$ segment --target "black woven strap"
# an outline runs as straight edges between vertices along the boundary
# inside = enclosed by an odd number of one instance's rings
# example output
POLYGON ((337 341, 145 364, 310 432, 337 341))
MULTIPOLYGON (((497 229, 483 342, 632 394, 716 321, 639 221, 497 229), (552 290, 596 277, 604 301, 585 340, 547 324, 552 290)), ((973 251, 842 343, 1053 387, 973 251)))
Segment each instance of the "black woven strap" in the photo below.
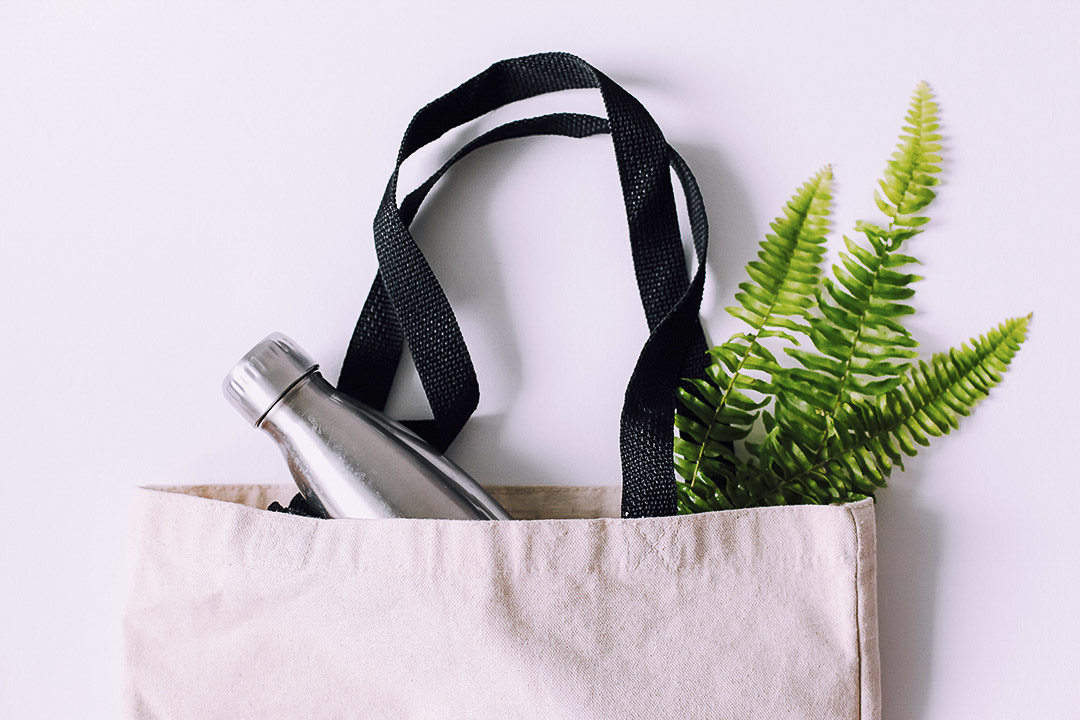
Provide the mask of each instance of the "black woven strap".
MULTIPOLYGON (((385 407, 404 347, 403 331, 383 282, 381 270, 374 280, 348 349, 338 385, 338 389, 380 410, 385 407)), ((537 135, 559 135, 578 138, 609 132, 608 120, 589 115, 561 113, 522 120, 506 124, 489 131, 462 147, 436 172, 402 201, 399 211, 402 223, 406 226, 410 225, 423 201, 434 186, 454 164, 475 150, 499 141, 537 135)), ((475 404, 464 412, 454 412, 441 430, 437 420, 405 421, 407 425, 441 449, 446 449, 474 408, 475 404)), ((445 384, 434 381, 430 389, 436 393, 442 391, 445 384)), ((464 371, 475 379, 470 362, 464 371)), ((456 398, 467 397, 463 392, 456 398)))
POLYGON ((410 123, 375 221, 375 238, 380 270, 356 328, 339 381, 339 389, 375 407, 383 407, 399 361, 403 341, 407 341, 434 416, 432 422, 417 429, 441 449, 447 447, 478 404, 479 393, 475 373, 457 323, 439 283, 407 229, 422 199, 450 165, 476 148, 501 140, 539 133, 583 137, 609 130, 613 137, 628 218, 636 274, 650 334, 628 386, 622 417, 623 513, 628 516, 671 514, 675 511, 675 488, 672 464, 672 420, 675 388, 680 376, 698 376, 705 363, 705 340, 698 318, 707 249, 707 223, 698 188, 686 164, 671 151, 655 123, 639 103, 600 72, 575 56, 552 53, 502 61, 421 110, 410 123), (600 87, 610 121, 583 115, 559 114, 506 124, 470 143, 398 207, 396 201, 398 170, 411 153, 457 126, 509 102, 557 90, 600 87), (671 167, 682 182, 687 199, 699 267, 691 281, 685 268, 670 178, 671 167))

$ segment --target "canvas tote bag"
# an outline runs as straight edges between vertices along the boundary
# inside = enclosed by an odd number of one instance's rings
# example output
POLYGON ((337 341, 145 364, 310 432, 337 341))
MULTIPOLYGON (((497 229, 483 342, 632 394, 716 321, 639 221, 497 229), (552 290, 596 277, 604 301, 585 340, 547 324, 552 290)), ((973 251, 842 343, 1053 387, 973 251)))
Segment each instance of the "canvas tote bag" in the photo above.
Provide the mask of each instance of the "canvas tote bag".
POLYGON ((434 416, 411 427, 439 448, 447 447, 477 405, 478 385, 464 342, 445 295, 407 229, 422 200, 450 165, 479 146, 526 135, 549 134, 580 137, 609 132, 613 138, 629 223, 632 253, 650 334, 628 386, 621 423, 622 487, 491 487, 492 494, 519 520, 503 522, 417 519, 328 520, 264 511, 270 501, 286 501, 296 488, 253 484, 139 488, 134 503, 134 572, 124 621, 129 713, 136 718, 870 718, 880 717, 873 501, 837 506, 794 506, 676 515, 672 443, 673 392, 680 378, 701 373, 705 344, 698 317, 708 238, 704 210, 693 176, 639 103, 599 71, 573 55, 550 53, 499 62, 417 113, 405 134, 397 163, 457 126, 509 102, 566 88, 599 88, 609 118, 562 113, 508 123, 470 142, 428 181, 398 204, 396 168, 375 220, 380 269, 349 347, 338 388, 381 410, 407 340, 434 416), (684 263, 670 178, 672 169, 684 187, 698 262, 692 279, 684 263))

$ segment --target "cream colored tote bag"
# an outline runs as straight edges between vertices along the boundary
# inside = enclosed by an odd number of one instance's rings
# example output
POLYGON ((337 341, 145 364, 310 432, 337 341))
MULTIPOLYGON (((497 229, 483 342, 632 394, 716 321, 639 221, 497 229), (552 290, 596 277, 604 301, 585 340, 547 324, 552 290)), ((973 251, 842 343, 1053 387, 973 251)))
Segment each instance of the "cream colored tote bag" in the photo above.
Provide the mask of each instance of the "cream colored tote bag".
POLYGON ((255 485, 140 488, 134 506, 134 572, 125 624, 129 711, 135 718, 571 718, 879 719, 880 713, 873 502, 838 506, 793 506, 678 515, 672 458, 674 391, 681 378, 698 375, 705 361, 705 341, 698 318, 708 243, 704 207, 692 175, 639 103, 592 66, 569 54, 547 53, 500 62, 418 112, 404 137, 398 163, 448 130, 509 102, 561 89, 599 88, 609 118, 575 114, 548 115, 503 125, 471 141, 425 184, 398 204, 395 171, 375 220, 380 269, 349 347, 337 389, 382 410, 406 340, 433 412, 433 420, 410 425, 433 445, 445 450, 477 405, 479 387, 453 311, 407 228, 424 196, 450 165, 477 147, 539 133, 579 137, 611 132, 627 209, 635 268, 650 334, 629 383, 621 421, 622 487, 489 487, 517 521, 319 519, 263 510, 271 501, 286 501, 296 488, 255 485), (692 278, 685 268, 670 178, 672 169, 684 187, 698 263, 692 278))
MULTIPOLYGON (((506 522, 426 520, 320 520, 264 511, 267 502, 288 497, 295 489, 239 486, 140 489, 136 501, 137 572, 126 627, 133 718, 568 718, 872 719, 880 717, 875 582, 874 516, 871 501, 840 507, 796 506, 649 518, 549 519, 506 522)), ((515 517, 556 514, 587 518, 618 513, 618 488, 490 488, 515 517)))

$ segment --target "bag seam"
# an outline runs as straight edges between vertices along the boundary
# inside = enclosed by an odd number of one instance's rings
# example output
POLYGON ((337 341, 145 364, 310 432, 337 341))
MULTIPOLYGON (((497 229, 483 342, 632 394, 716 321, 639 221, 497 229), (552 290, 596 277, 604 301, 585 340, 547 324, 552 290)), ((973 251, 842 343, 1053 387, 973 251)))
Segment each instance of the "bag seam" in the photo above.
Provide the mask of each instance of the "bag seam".
POLYGON ((848 512, 853 524, 856 541, 856 552, 854 562, 855 573, 854 571, 855 632, 857 669, 857 715, 860 719, 864 718, 864 711, 863 696, 865 679, 864 674, 864 651, 862 639, 862 612, 860 586, 862 567, 863 543, 864 538, 858 519, 855 515, 854 508, 849 508, 848 512))

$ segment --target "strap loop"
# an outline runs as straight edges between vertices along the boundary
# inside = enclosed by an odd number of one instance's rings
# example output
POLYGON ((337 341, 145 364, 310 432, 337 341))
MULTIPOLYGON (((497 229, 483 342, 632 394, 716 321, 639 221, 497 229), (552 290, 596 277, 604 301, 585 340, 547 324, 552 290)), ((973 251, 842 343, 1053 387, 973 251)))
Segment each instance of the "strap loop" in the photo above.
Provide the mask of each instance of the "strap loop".
POLYGON ((631 95, 579 58, 558 52, 502 61, 420 110, 409 125, 375 220, 375 241, 380 267, 349 347, 338 388, 377 409, 384 407, 405 340, 409 346, 435 419, 415 427, 437 446, 445 450, 477 406, 479 391, 473 366, 454 314, 435 276, 407 229, 421 201, 451 165, 477 148, 506 139, 541 134, 583 137, 607 131, 612 134, 625 202, 638 285, 651 334, 641 354, 627 390, 622 417, 623 511, 627 517, 675 513, 675 485, 672 461, 674 390, 681 376, 699 376, 705 364, 705 340, 698 317, 706 262, 707 222, 698 187, 684 161, 670 149, 652 118, 631 95), (409 155, 453 128, 507 103, 552 91, 588 87, 600 88, 610 120, 575 114, 547 115, 501 126, 466 145, 398 207, 396 197, 400 166, 409 155), (685 268, 670 177, 673 168, 685 189, 698 263, 692 282, 685 268))

